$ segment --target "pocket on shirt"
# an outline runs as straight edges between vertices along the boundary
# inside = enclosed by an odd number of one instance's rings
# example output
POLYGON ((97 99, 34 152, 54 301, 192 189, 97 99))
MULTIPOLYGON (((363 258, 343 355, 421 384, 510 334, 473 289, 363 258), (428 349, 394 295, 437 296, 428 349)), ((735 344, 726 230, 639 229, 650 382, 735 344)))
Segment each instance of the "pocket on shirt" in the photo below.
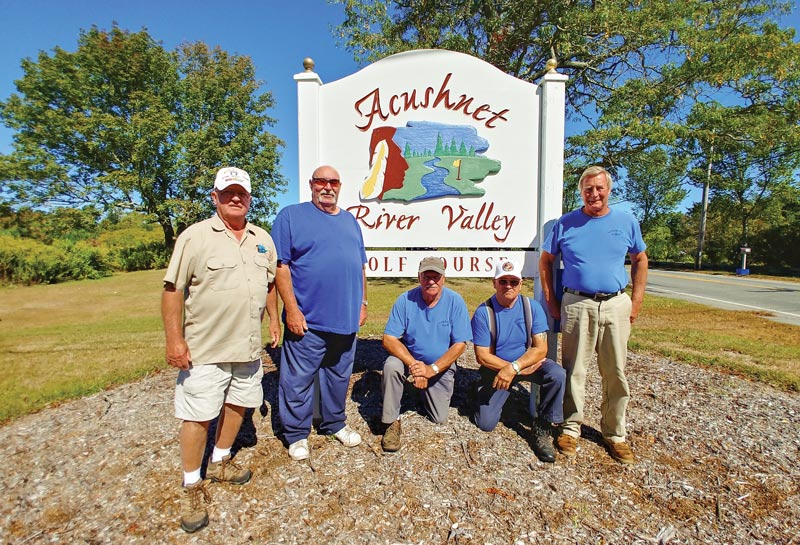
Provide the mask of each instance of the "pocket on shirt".
POLYGON ((266 255, 260 254, 255 254, 253 257, 253 261, 257 268, 258 274, 256 278, 257 284, 264 286, 268 285, 269 273, 269 269, 270 261, 266 255))
POLYGON ((207 266, 209 278, 209 284, 212 290, 219 291, 231 290, 237 287, 239 279, 238 270, 238 263, 214 257, 207 260, 207 266))

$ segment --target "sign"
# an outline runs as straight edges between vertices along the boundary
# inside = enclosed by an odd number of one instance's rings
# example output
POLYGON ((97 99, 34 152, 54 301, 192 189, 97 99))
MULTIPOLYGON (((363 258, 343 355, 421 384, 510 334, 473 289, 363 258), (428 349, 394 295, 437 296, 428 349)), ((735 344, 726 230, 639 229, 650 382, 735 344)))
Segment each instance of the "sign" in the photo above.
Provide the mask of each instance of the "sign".
POLYGON ((488 63, 469 55, 441 50, 419 50, 390 56, 338 81, 324 84, 310 68, 294 77, 298 83, 299 193, 301 201, 310 200, 309 176, 317 166, 326 164, 338 169, 342 182, 338 205, 352 213, 361 226, 370 259, 368 269, 370 276, 415 276, 418 259, 430 255, 443 255, 443 249, 460 249, 448 253, 455 267, 447 269, 450 276, 492 276, 489 264, 512 256, 525 264, 530 275, 537 275, 534 262, 546 222, 561 214, 564 125, 564 88, 566 77, 552 71, 539 86, 509 76, 488 63))

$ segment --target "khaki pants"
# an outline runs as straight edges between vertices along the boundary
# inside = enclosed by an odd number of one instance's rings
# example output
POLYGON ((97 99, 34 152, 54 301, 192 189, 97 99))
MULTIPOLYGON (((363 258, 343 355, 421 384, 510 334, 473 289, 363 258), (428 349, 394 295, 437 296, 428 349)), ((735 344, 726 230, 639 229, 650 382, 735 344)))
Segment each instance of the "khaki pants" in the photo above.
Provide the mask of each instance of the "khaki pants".
POLYGON ((605 301, 599 301, 564 292, 561 309, 562 335, 562 363, 568 375, 564 398, 564 422, 561 432, 577 438, 580 434, 580 426, 584 419, 585 386, 587 369, 593 354, 597 352, 597 361, 602 383, 601 420, 601 433, 607 441, 617 442, 624 441, 626 436, 625 414, 630 395, 628 384, 624 373, 627 354, 627 343, 631 332, 630 315, 632 304, 629 296, 624 293, 605 301))

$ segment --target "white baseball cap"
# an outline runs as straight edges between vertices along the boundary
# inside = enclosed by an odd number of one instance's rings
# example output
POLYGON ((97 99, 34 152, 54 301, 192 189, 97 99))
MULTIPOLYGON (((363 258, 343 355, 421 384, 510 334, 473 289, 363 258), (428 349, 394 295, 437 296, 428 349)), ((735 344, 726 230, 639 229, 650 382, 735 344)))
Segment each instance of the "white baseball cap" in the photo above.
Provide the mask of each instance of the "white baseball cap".
POLYGON ((496 265, 494 279, 497 279, 506 276, 511 276, 521 280, 522 279, 521 272, 521 266, 517 262, 510 260, 505 260, 503 261, 499 261, 496 265))
POLYGON ((234 167, 223 167, 217 172, 214 185, 214 189, 221 191, 232 185, 238 185, 245 189, 247 193, 251 193, 251 184, 249 174, 244 170, 234 167))

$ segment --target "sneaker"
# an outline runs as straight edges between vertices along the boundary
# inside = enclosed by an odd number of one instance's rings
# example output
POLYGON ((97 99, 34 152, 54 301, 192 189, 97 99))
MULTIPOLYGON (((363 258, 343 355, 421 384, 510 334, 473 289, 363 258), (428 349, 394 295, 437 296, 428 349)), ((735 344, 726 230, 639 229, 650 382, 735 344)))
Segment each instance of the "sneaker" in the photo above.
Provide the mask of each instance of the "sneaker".
POLYGON ((291 459, 295 461, 299 461, 303 460, 308 459, 310 453, 307 439, 303 439, 293 443, 289 447, 288 453, 291 459))
POLYGON ((386 429, 382 439, 382 447, 385 452, 394 452, 399 450, 401 446, 401 437, 402 433, 400 420, 396 420, 386 429))
POLYGON ((207 510, 203 504, 211 502, 211 497, 205 486, 205 481, 200 480, 196 483, 183 487, 183 497, 181 503, 181 517, 180 519, 181 527, 185 532, 190 533, 194 532, 206 526, 209 521, 207 510))
POLYGON ((242 467, 236 463, 231 459, 230 455, 225 455, 220 462, 213 463, 209 463, 206 473, 206 478, 214 482, 226 482, 238 485, 242 485, 250 481, 252 474, 250 470, 242 467))
POLYGON ((354 447, 360 444, 362 440, 360 434, 348 426, 346 425, 344 427, 333 435, 337 439, 345 446, 350 447, 354 447))
POLYGON ((559 452, 565 456, 570 457, 576 456, 577 452, 577 439, 571 436, 564 433, 561 433, 557 438, 556 442, 556 446, 559 452))
POLYGON ((541 462, 548 463, 554 463, 556 457, 552 439, 551 430, 552 426, 549 422, 541 421, 537 419, 534 423, 532 431, 533 433, 533 449, 536 456, 541 462))
POLYGON ((625 442, 613 442, 609 440, 605 440, 609 453, 613 459, 623 464, 631 464, 635 463, 634 455, 629 445, 625 442))

